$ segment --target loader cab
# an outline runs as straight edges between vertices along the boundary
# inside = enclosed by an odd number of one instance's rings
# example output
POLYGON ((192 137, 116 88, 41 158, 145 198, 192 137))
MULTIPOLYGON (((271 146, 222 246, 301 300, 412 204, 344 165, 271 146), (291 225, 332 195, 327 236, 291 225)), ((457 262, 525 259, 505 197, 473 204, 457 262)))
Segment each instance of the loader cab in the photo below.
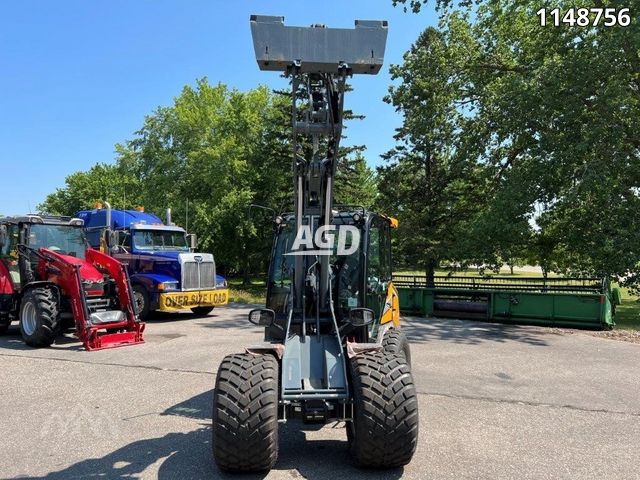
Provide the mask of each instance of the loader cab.
MULTIPOLYGON (((391 264, 390 232, 393 222, 387 217, 361 209, 344 211, 334 214, 332 225, 335 225, 334 242, 329 261, 332 278, 331 284, 334 309, 338 321, 346 321, 352 308, 365 307, 374 310, 376 318, 380 317, 392 275, 391 264), (357 229, 359 238, 354 239, 354 235, 346 235, 341 245, 340 232, 342 226, 349 226, 357 229), (358 244, 352 245, 355 240, 358 244)), ((290 307, 295 255, 292 254, 296 243, 295 219, 293 215, 284 215, 276 226, 269 271, 266 307, 285 317, 290 307)), ((311 231, 316 233, 318 217, 306 217, 304 224, 312 226, 311 231)), ((309 269, 318 257, 311 255, 304 256, 305 270, 309 269)))
POLYGON ((83 224, 81 220, 68 217, 51 217, 36 215, 27 215, 29 216, 3 219, 0 237, 0 259, 9 272, 14 287, 18 290, 25 283, 37 266, 37 258, 34 254, 19 255, 19 246, 27 247, 28 251, 44 248, 59 254, 84 260, 86 252, 87 245, 82 228, 83 224))

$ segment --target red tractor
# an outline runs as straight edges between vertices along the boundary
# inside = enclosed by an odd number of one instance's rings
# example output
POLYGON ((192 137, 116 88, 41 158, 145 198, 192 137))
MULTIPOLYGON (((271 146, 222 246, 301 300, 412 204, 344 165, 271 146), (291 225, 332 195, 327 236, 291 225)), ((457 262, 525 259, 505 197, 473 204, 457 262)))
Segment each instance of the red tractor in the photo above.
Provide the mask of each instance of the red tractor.
POLYGON ((132 344, 143 343, 144 324, 138 320, 126 269, 116 260, 89 247, 84 237, 82 220, 68 217, 29 215, 21 217, 0 217, 0 333, 7 330, 13 320, 19 320, 22 337, 28 345, 36 347, 50 346, 64 328, 75 326, 76 334, 89 351, 132 344))

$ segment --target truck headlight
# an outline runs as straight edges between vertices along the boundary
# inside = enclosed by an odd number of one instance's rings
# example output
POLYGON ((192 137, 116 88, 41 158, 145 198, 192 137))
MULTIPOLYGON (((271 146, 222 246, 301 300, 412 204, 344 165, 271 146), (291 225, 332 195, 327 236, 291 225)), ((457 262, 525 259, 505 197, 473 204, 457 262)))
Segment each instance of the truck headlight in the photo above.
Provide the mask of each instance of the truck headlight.
POLYGON ((221 282, 217 282, 216 284, 216 288, 226 288, 228 287, 228 283, 227 283, 226 279, 221 282))
POLYGON ((163 291, 173 291, 178 290, 178 282, 176 281, 170 281, 168 282, 163 282, 158 285, 158 290, 163 291))

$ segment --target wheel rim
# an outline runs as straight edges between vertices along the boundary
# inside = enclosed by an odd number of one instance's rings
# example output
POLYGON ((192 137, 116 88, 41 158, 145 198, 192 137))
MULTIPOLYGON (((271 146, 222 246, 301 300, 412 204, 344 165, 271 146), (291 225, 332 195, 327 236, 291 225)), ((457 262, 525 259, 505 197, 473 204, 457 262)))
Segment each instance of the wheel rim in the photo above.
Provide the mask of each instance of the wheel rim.
POLYGON ((141 292, 137 291, 134 291, 134 296, 136 304, 137 312, 139 314, 143 312, 145 300, 144 301, 144 296, 141 292))
POLYGON ((30 336, 34 334, 36 329, 37 323, 37 316, 36 309, 32 302, 26 302, 23 308, 21 318, 22 329, 27 336, 30 336))

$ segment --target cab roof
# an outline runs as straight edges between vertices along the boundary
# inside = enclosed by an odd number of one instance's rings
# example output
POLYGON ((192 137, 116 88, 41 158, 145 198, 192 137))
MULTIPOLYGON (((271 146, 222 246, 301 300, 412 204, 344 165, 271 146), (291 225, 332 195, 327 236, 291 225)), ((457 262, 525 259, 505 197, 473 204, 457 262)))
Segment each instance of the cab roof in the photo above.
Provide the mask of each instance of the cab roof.
POLYGON ((64 225, 76 227, 81 227, 85 224, 82 219, 66 216, 58 216, 34 214, 27 214, 22 216, 0 217, 0 223, 6 223, 17 224, 24 223, 54 225, 64 225))
MULTIPOLYGON (((153 214, 134 210, 122 210, 112 209, 111 214, 111 223, 110 227, 113 229, 153 229, 162 230, 185 231, 182 228, 174 225, 165 225, 159 217, 153 214)), ((76 212, 76 215, 85 222, 85 227, 89 228, 106 227, 107 209, 94 209, 76 212)))

